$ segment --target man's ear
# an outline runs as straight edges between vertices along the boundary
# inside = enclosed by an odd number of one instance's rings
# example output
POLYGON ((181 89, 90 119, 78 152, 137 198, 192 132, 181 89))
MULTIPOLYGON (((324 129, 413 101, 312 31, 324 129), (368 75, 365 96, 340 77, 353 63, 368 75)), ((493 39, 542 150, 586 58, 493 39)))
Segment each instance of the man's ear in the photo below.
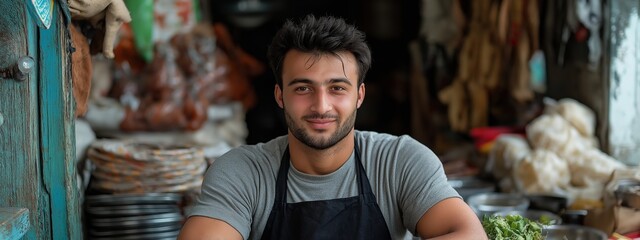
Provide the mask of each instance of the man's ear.
POLYGON ((275 99, 280 108, 283 108, 283 99, 282 90, 278 84, 275 84, 274 93, 275 99))
POLYGON ((365 97, 365 84, 363 83, 362 82, 358 88, 357 106, 359 109, 362 104, 365 97))

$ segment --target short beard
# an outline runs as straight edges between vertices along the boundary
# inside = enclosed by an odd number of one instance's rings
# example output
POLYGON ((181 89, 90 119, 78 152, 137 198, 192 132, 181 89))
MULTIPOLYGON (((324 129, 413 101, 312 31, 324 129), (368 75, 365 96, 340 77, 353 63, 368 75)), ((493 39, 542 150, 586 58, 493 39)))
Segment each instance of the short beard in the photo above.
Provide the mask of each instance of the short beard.
MULTIPOLYGON (((319 137, 315 138, 309 135, 306 131, 302 126, 298 126, 292 118, 288 113, 285 108, 284 110, 286 122, 289 129, 293 136, 301 142, 311 148, 318 150, 324 150, 332 147, 345 138, 350 132, 354 128, 357 110, 358 109, 354 110, 352 114, 347 118, 343 125, 338 126, 335 133, 331 135, 328 139, 323 139, 319 137)), ((312 117, 318 118, 327 117, 326 115, 316 115, 312 117)), ((336 119, 336 122, 340 123, 340 119, 336 119)), ((306 119, 311 116, 305 116, 306 119)))

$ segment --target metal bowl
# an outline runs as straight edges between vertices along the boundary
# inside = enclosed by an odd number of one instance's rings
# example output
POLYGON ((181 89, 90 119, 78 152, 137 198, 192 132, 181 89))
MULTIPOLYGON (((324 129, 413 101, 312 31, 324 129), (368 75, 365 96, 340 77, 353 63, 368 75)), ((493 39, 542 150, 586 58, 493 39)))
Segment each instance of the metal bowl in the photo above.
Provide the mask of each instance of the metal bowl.
POLYGON ((557 215, 547 211, 537 210, 515 210, 511 211, 500 211, 493 214, 497 216, 518 215, 533 221, 541 222, 541 219, 545 219, 549 221, 549 224, 553 225, 562 223, 562 221, 561 217, 557 215))
POLYGON ((555 214, 559 214, 566 209, 568 201, 566 197, 555 195, 527 195, 526 197, 529 199, 530 203, 529 209, 549 211, 555 214))
POLYGON ((568 210, 566 209, 561 212, 561 217, 563 221, 564 224, 568 224, 583 225, 586 217, 588 213, 588 210, 582 209, 572 209, 568 210))
POLYGON ((482 218, 486 215, 491 215, 495 213, 500 211, 527 210, 530 202, 527 198, 522 195, 517 194, 501 193, 479 193, 481 194, 476 194, 470 197, 468 201, 468 204, 478 216, 478 217, 482 218))
POLYGON ((602 231, 594 228, 577 225, 551 225, 545 226, 542 230, 542 234, 546 240, 562 240, 569 239, 592 240, 607 240, 608 236, 602 231))
POLYGON ((449 178, 448 182, 460 195, 466 202, 470 196, 480 193, 495 192, 496 188, 495 184, 475 177, 462 177, 458 178, 449 178))
POLYGON ((622 206, 632 207, 630 208, 640 209, 640 181, 634 180, 630 180, 624 179, 626 180, 619 180, 618 187, 615 192, 616 197, 622 206))

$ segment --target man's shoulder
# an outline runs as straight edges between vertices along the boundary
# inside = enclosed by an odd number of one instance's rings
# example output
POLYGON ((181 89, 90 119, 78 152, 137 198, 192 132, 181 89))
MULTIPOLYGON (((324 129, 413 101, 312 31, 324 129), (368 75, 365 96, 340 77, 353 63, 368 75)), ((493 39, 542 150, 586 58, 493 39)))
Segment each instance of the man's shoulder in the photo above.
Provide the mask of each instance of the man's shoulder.
POLYGON ((394 145, 407 142, 411 144, 422 144, 410 136, 405 134, 403 135, 395 135, 387 133, 383 133, 372 131, 357 130, 355 135, 357 140, 359 144, 365 144, 370 145, 368 144, 381 145, 387 145, 391 144, 394 145))
POLYGON ((438 159, 430 148, 408 135, 397 135, 367 131, 357 131, 356 134, 357 144, 358 144, 362 154, 373 157, 378 160, 387 158, 390 161, 398 161, 405 162, 420 161, 425 158, 438 159), (396 156, 392 158, 388 158, 390 156, 396 156))
POLYGON ((254 144, 241 145, 230 150, 221 156, 215 161, 232 161, 236 164, 241 164, 243 163, 248 164, 265 163, 270 161, 274 159, 279 159, 287 144, 286 141, 286 137, 282 136, 266 142, 254 144))

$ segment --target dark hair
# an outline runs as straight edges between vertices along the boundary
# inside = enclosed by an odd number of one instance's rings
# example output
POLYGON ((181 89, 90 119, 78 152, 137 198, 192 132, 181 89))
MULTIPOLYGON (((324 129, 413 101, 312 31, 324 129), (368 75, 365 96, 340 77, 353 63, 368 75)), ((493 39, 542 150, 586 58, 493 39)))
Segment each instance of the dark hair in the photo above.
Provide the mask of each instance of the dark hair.
POLYGON ((283 82, 282 77, 282 67, 285 56, 289 50, 293 49, 308 53, 313 53, 322 54, 327 53, 336 55, 339 52, 346 51, 351 52, 354 56, 358 64, 358 87, 364 80, 364 78, 371 65, 371 55, 370 50, 365 40, 365 34, 352 25, 346 23, 343 19, 329 16, 317 18, 312 15, 308 15, 300 21, 295 23, 288 19, 281 29, 276 33, 268 50, 267 56, 276 79, 276 83, 281 87, 283 82))

